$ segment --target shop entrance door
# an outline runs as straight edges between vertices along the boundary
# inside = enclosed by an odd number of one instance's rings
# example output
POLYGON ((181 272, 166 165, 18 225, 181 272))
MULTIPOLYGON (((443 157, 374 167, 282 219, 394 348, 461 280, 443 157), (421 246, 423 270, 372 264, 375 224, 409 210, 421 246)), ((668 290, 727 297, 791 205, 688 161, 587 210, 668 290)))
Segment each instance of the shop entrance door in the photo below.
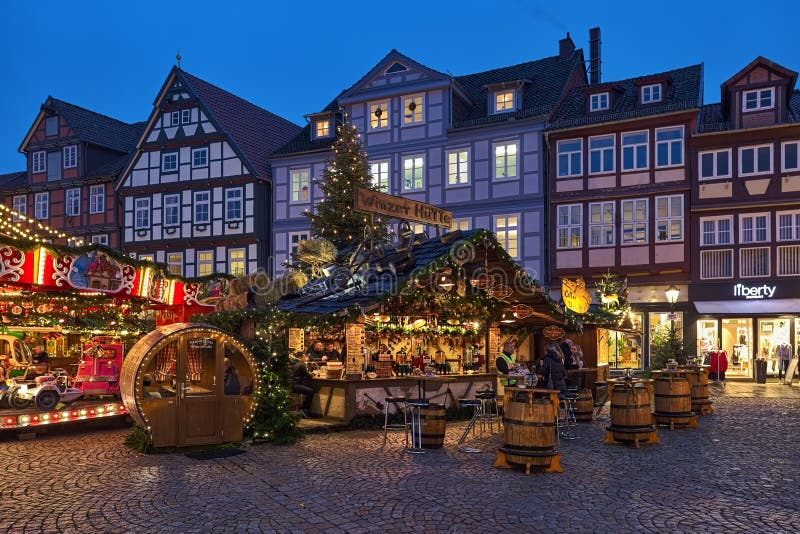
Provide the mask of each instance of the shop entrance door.
POLYGON ((183 446, 222 443, 222 427, 220 414, 221 378, 222 345, 216 337, 198 333, 181 338, 177 366, 176 387, 178 394, 178 427, 177 446, 183 446))

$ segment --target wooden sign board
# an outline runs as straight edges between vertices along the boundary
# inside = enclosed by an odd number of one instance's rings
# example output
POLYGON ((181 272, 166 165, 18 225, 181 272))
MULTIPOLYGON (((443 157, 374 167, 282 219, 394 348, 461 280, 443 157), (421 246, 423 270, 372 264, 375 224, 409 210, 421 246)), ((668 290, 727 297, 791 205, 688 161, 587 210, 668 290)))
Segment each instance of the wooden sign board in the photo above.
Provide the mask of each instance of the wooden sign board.
POLYGON ((363 370, 364 362, 365 328, 363 324, 351 323, 346 325, 346 347, 345 373, 349 375, 352 374, 360 374, 363 370))
POLYGON ((591 301, 591 297, 585 288, 585 283, 582 278, 578 278, 573 281, 565 277, 562 281, 562 299, 566 307, 574 312, 582 314, 588 312, 591 301))
POLYGON ((304 329, 300 328, 288 328, 288 348, 290 354, 295 354, 298 352, 302 353, 305 352, 304 339, 304 329))
POLYGON ((500 351, 500 329, 497 327, 492 327, 488 329, 488 344, 486 357, 487 361, 491 361, 499 355, 500 351))
POLYGON ((798 367, 798 358, 796 357, 791 359, 786 371, 784 379, 784 384, 791 386, 793 379, 795 373, 798 367))
POLYGON ((452 212, 440 208, 434 205, 367 189, 358 187, 355 192, 356 197, 354 207, 355 211, 378 214, 398 219, 416 222, 438 227, 451 228, 452 222, 452 212))

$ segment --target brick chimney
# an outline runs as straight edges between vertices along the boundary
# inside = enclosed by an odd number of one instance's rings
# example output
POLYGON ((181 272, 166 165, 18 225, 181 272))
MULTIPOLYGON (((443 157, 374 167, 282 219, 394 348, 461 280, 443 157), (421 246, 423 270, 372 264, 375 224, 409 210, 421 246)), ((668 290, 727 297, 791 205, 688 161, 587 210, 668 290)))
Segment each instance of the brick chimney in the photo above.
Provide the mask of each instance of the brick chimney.
POLYGON ((589 78, 590 84, 599 84, 601 81, 601 54, 600 50, 601 44, 599 27, 589 29, 589 45, 590 51, 589 64, 589 78))
POLYGON ((559 59, 568 59, 575 50, 575 45, 570 36, 568 31, 566 37, 560 40, 559 41, 559 59))

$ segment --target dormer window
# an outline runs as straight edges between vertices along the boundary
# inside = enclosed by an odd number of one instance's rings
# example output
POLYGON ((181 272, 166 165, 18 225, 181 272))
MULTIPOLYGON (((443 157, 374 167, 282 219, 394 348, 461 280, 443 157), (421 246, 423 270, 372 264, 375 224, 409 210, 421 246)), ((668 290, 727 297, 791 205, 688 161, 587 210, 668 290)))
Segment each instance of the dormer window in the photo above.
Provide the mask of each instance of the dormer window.
POLYGON ((369 104, 370 115, 369 130, 379 130, 389 128, 389 101, 381 101, 379 102, 374 102, 369 104))
POLYGON ((644 104, 658 102, 662 101, 662 89, 661 84, 653 84, 641 87, 641 102, 644 104))
POLYGON ((515 92, 512 90, 506 90, 502 91, 498 91, 494 93, 495 113, 500 113, 512 111, 516 110, 515 101, 515 92))
POLYGON ((318 119, 314 120, 314 132, 316 138, 325 138, 330 136, 330 120, 326 118, 324 119, 318 119))
POLYGON ((774 87, 743 92, 743 112, 754 111, 765 109, 770 109, 774 107, 774 87))
POLYGON ((594 112, 609 109, 609 95, 608 91, 603 93, 598 93, 590 95, 590 111, 594 112))

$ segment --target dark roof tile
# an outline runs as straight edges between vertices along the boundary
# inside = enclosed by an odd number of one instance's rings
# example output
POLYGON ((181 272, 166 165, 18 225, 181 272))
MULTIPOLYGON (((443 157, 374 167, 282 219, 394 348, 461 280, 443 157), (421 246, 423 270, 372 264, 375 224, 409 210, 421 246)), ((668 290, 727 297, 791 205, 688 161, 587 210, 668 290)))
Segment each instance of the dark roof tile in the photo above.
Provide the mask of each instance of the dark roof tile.
POLYGON ((27 185, 27 171, 19 171, 5 174, 0 174, 0 190, 13 190, 27 185))
POLYGON ((51 109, 63 117, 75 133, 77 137, 84 141, 125 153, 134 149, 142 132, 143 128, 135 124, 129 124, 55 98, 50 96, 42 107, 46 109, 51 109))

